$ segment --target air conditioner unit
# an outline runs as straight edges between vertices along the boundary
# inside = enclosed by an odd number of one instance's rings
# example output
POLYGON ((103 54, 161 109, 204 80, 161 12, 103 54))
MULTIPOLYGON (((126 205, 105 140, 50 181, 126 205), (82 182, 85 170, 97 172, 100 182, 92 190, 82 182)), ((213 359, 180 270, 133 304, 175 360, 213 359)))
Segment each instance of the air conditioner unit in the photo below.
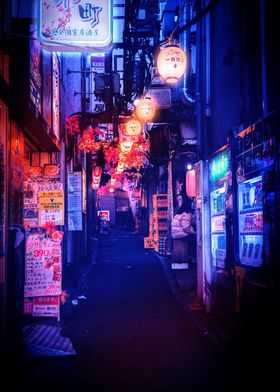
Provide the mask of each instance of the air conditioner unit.
POLYGON ((165 109, 171 107, 171 89, 167 87, 151 87, 153 88, 149 88, 145 95, 147 97, 149 97, 155 101, 159 109, 165 109))

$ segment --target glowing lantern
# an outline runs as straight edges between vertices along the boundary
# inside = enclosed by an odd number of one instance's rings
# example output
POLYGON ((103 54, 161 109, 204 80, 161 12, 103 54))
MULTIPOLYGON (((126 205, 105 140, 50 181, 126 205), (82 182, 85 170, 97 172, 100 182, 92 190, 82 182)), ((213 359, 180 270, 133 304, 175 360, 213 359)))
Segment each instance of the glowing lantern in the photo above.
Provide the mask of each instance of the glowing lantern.
POLYGON ((186 171, 186 193, 188 197, 195 197, 196 195, 196 174, 194 169, 193 169, 186 171))
POLYGON ((123 134, 127 136, 136 136, 140 135, 142 131, 142 127, 141 122, 136 119, 130 119, 126 124, 126 125, 123 130, 123 134))
POLYGON ((165 79, 167 83, 176 83, 181 77, 185 72, 187 68, 187 57, 184 51, 176 44, 170 44, 172 43, 166 45, 163 49, 161 49, 157 57, 157 69, 160 75, 165 79))
POLYGON ((130 152, 133 144, 133 142, 121 142, 120 145, 121 152, 126 153, 130 152))
POLYGON ((139 119, 144 122, 148 122, 152 121, 155 115, 156 109, 155 103, 154 102, 151 98, 147 97, 140 100, 136 107, 136 114, 139 119))
POLYGON ((92 188, 95 190, 97 190, 99 187, 101 179, 102 172, 102 168, 98 166, 93 166, 92 169, 92 188))

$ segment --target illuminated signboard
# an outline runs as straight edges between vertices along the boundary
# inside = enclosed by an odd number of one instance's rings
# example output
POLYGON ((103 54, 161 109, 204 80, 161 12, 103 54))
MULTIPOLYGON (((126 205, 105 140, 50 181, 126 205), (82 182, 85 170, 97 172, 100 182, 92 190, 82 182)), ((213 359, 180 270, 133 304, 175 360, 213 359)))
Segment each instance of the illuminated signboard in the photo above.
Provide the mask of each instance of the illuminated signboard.
POLYGON ((38 30, 40 39, 49 50, 68 51, 79 51, 79 48, 88 49, 96 48, 100 50, 108 48, 112 41, 112 27, 111 4, 111 0, 39 0, 39 20, 38 30))
MULTIPOLYGON (((41 46, 39 41, 35 39, 31 39, 30 42, 30 98, 39 113, 41 113, 42 105, 41 92, 42 84, 41 67, 42 63, 42 59, 41 46)), ((36 38, 36 32, 32 31, 31 36, 32 38, 36 38)), ((31 25, 30 29, 33 27, 33 31, 35 27, 31 25)))
POLYGON ((53 131, 58 140, 59 139, 60 127, 60 107, 59 103, 60 95, 60 80, 59 65, 59 61, 57 53, 53 53, 52 58, 53 62, 52 79, 52 87, 53 85, 52 91, 53 95, 52 100, 53 128, 53 131))
POLYGON ((211 182, 215 182, 224 179, 228 173, 229 169, 229 165, 230 155, 229 149, 226 149, 220 153, 215 156, 210 162, 210 180, 211 182))

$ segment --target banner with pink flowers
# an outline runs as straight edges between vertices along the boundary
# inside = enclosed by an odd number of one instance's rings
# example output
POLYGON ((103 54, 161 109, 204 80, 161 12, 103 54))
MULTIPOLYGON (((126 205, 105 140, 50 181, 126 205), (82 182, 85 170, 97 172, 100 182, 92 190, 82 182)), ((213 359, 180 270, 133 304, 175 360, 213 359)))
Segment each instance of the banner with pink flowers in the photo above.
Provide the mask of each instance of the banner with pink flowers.
POLYGON ((29 234, 26 238, 25 267, 25 277, 24 296, 27 297, 50 296, 57 296, 61 294, 61 276, 62 272, 61 251, 61 243, 63 236, 63 231, 54 230, 48 237, 44 234, 36 233, 29 234))

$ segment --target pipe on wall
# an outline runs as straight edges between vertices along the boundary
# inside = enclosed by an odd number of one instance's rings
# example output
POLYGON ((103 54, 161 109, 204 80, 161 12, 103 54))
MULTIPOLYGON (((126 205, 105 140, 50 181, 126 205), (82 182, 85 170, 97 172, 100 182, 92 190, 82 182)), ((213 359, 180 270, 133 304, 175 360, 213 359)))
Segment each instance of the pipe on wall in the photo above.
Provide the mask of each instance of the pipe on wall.
POLYGON ((262 114, 264 118, 268 113, 268 108, 267 87, 267 65, 266 34, 266 17, 265 0, 260 0, 260 15, 261 37, 261 63, 262 85, 262 114))
MULTIPOLYGON (((180 97, 183 103, 187 105, 194 105, 195 101, 195 97, 192 96, 190 90, 190 82, 191 60, 191 55, 190 32, 190 28, 181 33, 180 38, 180 42, 184 50, 189 57, 190 62, 188 71, 184 75, 182 79, 180 91, 180 97)), ((184 9, 180 23, 180 27, 184 26, 190 18, 190 0, 180 0, 180 10, 184 5, 184 9)))

